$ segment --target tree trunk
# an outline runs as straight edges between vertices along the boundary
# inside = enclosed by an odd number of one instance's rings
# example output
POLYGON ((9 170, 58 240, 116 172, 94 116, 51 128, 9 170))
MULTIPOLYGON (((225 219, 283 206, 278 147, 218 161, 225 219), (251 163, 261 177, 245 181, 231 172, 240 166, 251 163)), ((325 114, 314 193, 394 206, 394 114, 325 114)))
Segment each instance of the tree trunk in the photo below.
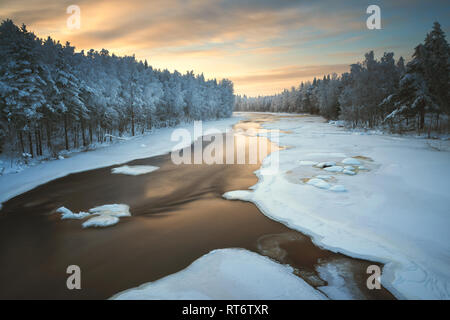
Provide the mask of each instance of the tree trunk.
POLYGON ((424 110, 421 110, 420 113, 420 118, 419 129, 423 130, 424 128, 425 117, 425 113, 424 110))
POLYGON ((24 153, 25 153, 24 143, 23 139, 23 135, 21 130, 19 130, 19 138, 21 150, 22 155, 24 153))
POLYGON ((50 122, 47 118, 46 125, 47 142, 47 146, 49 151, 52 152, 53 150, 51 142, 51 133, 50 122))
POLYGON ((134 111, 132 107, 131 113, 132 129, 132 136, 136 135, 135 134, 135 126, 134 111))
POLYGON ((91 145, 93 142, 93 135, 92 122, 89 122, 89 141, 91 145))
POLYGON ((81 119, 81 124, 82 138, 83 146, 84 148, 87 144, 86 141, 85 130, 84 123, 84 119, 81 119))
POLYGON ((68 131, 68 127, 67 129, 68 126, 67 115, 64 115, 64 126, 65 140, 66 150, 69 150, 68 131))
POLYGON ((77 125, 75 125, 72 127, 73 135, 73 144, 75 150, 78 146, 78 134, 77 125))
POLYGON ((31 132, 32 131, 28 130, 28 134, 29 146, 29 152, 32 157, 34 157, 33 150, 33 146, 31 132))

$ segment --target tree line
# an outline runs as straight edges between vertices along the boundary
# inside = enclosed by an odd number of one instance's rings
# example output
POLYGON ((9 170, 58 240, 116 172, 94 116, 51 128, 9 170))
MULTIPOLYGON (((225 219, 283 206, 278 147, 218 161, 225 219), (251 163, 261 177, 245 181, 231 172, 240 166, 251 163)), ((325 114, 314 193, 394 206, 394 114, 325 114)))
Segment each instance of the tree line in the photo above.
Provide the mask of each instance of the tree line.
POLYGON ((411 61, 405 65, 405 60, 401 57, 396 61, 392 52, 385 53, 379 60, 375 59, 373 51, 366 53, 364 61, 350 65, 350 71, 339 76, 335 74, 325 76, 321 79, 315 79, 311 82, 302 83, 298 86, 272 96, 261 96, 257 97, 237 96, 235 110, 242 111, 258 111, 308 113, 321 115, 328 119, 341 119, 353 127, 373 128, 377 126, 382 126, 396 131, 415 130, 419 132, 435 130, 449 129, 450 109, 450 50, 444 34, 439 23, 435 22, 431 32, 427 34, 425 41, 416 47, 411 61))
POLYGON ((192 71, 185 74, 154 69, 145 61, 137 61, 134 56, 117 56, 104 49, 75 52, 75 48, 68 42, 64 45, 49 37, 44 40, 39 38, 24 25, 18 27, 10 20, 4 20, 0 26, 0 153, 8 151, 29 157, 46 155, 55 156, 63 149, 69 150, 111 140, 113 136, 134 135, 158 127, 175 125, 182 121, 214 119, 231 116, 234 104, 233 83, 229 80, 206 80, 202 74, 196 76, 192 71))

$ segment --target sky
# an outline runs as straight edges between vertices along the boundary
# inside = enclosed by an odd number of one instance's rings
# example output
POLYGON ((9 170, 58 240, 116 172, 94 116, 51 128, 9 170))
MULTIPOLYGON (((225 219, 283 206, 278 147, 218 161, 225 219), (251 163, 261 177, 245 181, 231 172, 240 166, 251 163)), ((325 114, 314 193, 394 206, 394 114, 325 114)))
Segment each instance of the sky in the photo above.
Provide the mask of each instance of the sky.
POLYGON ((378 57, 386 51, 394 51, 396 59, 401 56, 409 60, 416 45, 423 41, 435 21, 439 21, 448 36, 450 29, 450 5, 448 0, 392 0, 386 1, 324 0, 112 0, 0 0, 0 20, 11 19, 17 24, 25 23, 29 30, 44 38, 49 36, 64 43, 68 41, 79 50, 100 49, 105 48, 117 55, 135 55, 138 60, 146 59, 154 68, 176 70, 182 73, 192 70, 196 73, 203 73, 206 78, 227 78, 233 80, 236 93, 251 96, 274 94, 308 80, 335 72, 339 74, 349 70, 349 65, 362 60, 365 52, 373 50, 378 57), (368 5, 378 5, 381 10, 381 30, 369 30, 366 25, 368 5), (66 20, 71 16, 66 11, 69 5, 77 5, 80 9, 80 29, 69 29, 66 20))

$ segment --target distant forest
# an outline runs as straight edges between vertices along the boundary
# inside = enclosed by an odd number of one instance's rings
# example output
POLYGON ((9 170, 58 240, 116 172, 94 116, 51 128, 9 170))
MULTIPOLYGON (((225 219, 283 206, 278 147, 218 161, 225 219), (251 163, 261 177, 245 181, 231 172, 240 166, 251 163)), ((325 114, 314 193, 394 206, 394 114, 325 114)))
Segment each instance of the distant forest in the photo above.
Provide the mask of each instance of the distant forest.
POLYGON ((363 63, 352 64, 350 72, 339 75, 334 74, 325 76, 321 79, 315 79, 311 82, 301 83, 299 87, 295 87, 273 96, 265 96, 255 97, 237 96, 235 110, 244 111, 252 111, 308 113, 321 115, 328 119, 343 120, 352 127, 372 128, 382 126, 395 131, 411 131, 424 132, 449 130, 450 108, 450 50, 444 34, 439 23, 435 22, 432 31, 427 35, 423 44, 419 44, 415 49, 412 59, 406 66, 402 57, 395 61, 393 52, 384 53, 380 60, 375 60, 373 51, 366 54, 363 63))
POLYGON ((205 80, 204 75, 194 75, 192 71, 182 75, 176 71, 172 73, 167 70, 155 70, 145 61, 137 61, 134 56, 118 57, 104 49, 99 52, 94 50, 75 52, 75 48, 68 43, 63 45, 49 37, 43 40, 27 30, 26 26, 18 27, 10 20, 4 20, 0 26, 0 153, 8 152, 9 156, 30 157, 43 156, 56 157, 60 151, 86 147, 91 144, 112 140, 112 136, 133 135, 158 127, 175 125, 182 121, 214 119, 231 116, 234 104, 233 82, 226 80, 205 80))

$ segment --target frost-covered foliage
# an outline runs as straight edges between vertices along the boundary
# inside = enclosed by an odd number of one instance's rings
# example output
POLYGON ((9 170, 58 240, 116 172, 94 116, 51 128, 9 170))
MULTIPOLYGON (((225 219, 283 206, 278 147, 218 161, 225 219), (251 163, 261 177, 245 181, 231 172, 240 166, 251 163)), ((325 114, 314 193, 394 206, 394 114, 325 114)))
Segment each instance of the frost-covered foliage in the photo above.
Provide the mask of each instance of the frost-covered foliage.
POLYGON ((439 125, 439 118, 443 113, 447 118, 450 113, 450 48, 445 38, 445 34, 441 29, 440 24, 436 22, 433 27, 432 31, 426 37, 424 44, 419 44, 415 49, 412 60, 407 64, 406 73, 400 80, 398 90, 383 101, 381 106, 391 111, 384 120, 392 125, 412 126, 420 130, 424 129, 426 116, 428 114, 430 124, 428 126, 429 133, 433 123, 433 116, 438 127, 439 125))
POLYGON ((153 128, 174 125, 182 121, 223 118, 231 115, 234 103, 233 84, 228 80, 205 80, 204 76, 189 72, 183 75, 176 71, 172 73, 167 70, 156 70, 149 66, 146 61, 137 61, 134 56, 118 57, 104 49, 99 52, 94 50, 75 52, 75 48, 67 42, 64 46, 50 38, 43 40, 38 38, 24 26, 19 28, 10 20, 4 20, 0 26, 0 152, 8 150, 17 155, 27 153, 33 156, 51 155, 55 157, 60 150, 76 148, 102 142, 115 136, 134 135, 153 128))
POLYGON ((339 76, 335 74, 301 84, 274 96, 251 97, 241 96, 236 97, 235 110, 244 111, 261 111, 306 113, 319 114, 328 119, 341 119, 353 127, 373 127, 381 125, 393 127, 401 123, 408 129, 424 129, 426 116, 428 116, 428 129, 433 125, 432 119, 435 118, 433 129, 440 129, 439 119, 449 118, 450 110, 450 85, 449 46, 439 25, 436 21, 432 31, 426 36, 425 43, 416 47, 413 58, 406 66, 402 57, 395 61, 393 52, 384 53, 380 60, 375 59, 373 51, 366 54, 363 62, 351 65, 350 71, 339 76))

